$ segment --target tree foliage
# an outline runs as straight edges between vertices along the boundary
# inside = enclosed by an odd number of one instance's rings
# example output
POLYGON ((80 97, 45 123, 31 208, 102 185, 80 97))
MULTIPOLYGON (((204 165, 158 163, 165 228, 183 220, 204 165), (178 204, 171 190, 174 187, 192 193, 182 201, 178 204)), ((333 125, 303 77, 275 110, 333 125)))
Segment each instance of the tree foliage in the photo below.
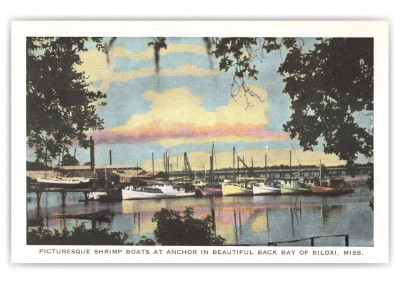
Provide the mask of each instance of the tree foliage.
POLYGON ((160 53, 161 49, 167 49, 166 38, 164 37, 155 37, 154 40, 148 43, 148 46, 153 46, 154 51, 155 69, 156 73, 158 74, 160 70, 160 53))
POLYGON ((75 157, 68 153, 64 155, 62 160, 61 163, 62 166, 79 166, 79 162, 75 157))
POLYGON ((373 149, 373 138, 372 131, 359 125, 355 119, 354 114, 366 111, 369 115, 373 108, 373 39, 357 39, 333 38, 331 39, 319 39, 314 50, 303 52, 297 47, 293 47, 278 71, 284 78, 286 85, 284 91, 291 97, 291 107, 293 112, 290 120, 284 126, 284 130, 290 133, 291 138, 298 138, 302 147, 306 150, 312 150, 320 137, 324 139, 324 153, 334 153, 341 159, 346 160, 352 165, 358 153, 371 158, 373 149))
POLYGON ((40 227, 36 229, 29 229, 27 233, 27 244, 30 245, 132 245, 132 243, 128 242, 128 235, 125 233, 113 232, 105 228, 101 229, 95 228, 87 229, 83 223, 79 226, 75 227, 71 230, 64 229, 60 231, 56 229, 55 230, 51 230, 40 227))
POLYGON ((83 73, 77 72, 74 67, 81 64, 80 53, 88 49, 84 46, 89 42, 95 43, 99 50, 103 48, 101 44, 101 38, 41 37, 30 37, 26 39, 27 74, 26 82, 27 110, 27 144, 35 149, 36 156, 42 160, 51 160, 64 150, 68 151, 67 146, 72 144, 75 140, 84 148, 90 146, 85 132, 91 130, 102 129, 103 122, 96 113, 97 106, 105 106, 103 99, 107 96, 103 93, 91 91, 86 80, 87 76, 83 73))
MULTIPOLYGON (((359 154, 369 157, 373 156, 373 135, 372 130, 359 125, 355 119, 356 115, 372 116, 373 106, 373 38, 316 38, 314 48, 308 49, 304 48, 304 41, 300 38, 213 38, 215 46, 213 52, 219 60, 219 69, 225 71, 234 70, 232 87, 243 91, 246 96, 259 96, 248 88, 247 80, 257 78, 259 72, 254 62, 255 57, 263 58, 263 53, 278 52, 286 54, 277 72, 282 75, 285 86, 283 92, 291 97, 292 118, 283 125, 283 129, 289 133, 291 138, 298 138, 304 150, 311 150, 322 140, 325 153, 332 153, 347 161, 350 168, 359 154)), ((236 94, 232 91, 231 95, 236 94)))
POLYGON ((222 237, 215 235, 214 227, 213 226, 212 219, 209 215, 203 219, 198 219, 193 217, 194 213, 193 208, 187 207, 184 211, 182 216, 180 211, 170 210, 164 208, 156 212, 152 220, 153 222, 157 222, 157 227, 154 232, 157 243, 164 245, 175 245, 200 246, 198 245, 207 246, 223 245, 225 241, 222 237))

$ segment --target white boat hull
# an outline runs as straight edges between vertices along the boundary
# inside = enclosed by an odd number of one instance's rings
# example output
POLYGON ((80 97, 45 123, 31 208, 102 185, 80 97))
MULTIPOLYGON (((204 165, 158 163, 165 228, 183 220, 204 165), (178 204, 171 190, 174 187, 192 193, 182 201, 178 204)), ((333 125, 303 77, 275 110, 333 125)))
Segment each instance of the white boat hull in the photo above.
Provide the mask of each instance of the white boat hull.
POLYGON ((281 191, 280 188, 278 188, 270 186, 253 186, 253 195, 273 194, 280 194, 281 191))
POLYGON ((64 179, 58 178, 37 178, 36 180, 38 184, 39 185, 46 188, 67 188, 74 189, 87 188, 90 182, 90 179, 84 178, 62 178, 64 179))
POLYGON ((122 200, 149 199, 154 199, 173 198, 192 197, 196 193, 192 192, 187 193, 183 191, 179 191, 175 189, 171 186, 159 186, 161 187, 155 186, 149 187, 135 188, 132 186, 126 186, 122 191, 122 200), (156 192, 149 192, 154 191, 156 192))

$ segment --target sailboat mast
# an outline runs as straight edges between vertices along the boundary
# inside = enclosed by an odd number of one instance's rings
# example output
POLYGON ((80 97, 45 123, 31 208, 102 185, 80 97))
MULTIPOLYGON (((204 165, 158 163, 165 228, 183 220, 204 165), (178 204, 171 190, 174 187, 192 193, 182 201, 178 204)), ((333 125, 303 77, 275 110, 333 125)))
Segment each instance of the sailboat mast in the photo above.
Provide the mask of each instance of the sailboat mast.
POLYGON ((153 179, 154 177, 154 153, 152 150, 152 169, 153 179))
POLYGON ((236 179, 235 178, 235 147, 233 147, 233 173, 232 180, 236 179))
POLYGON ((210 180, 211 186, 213 186, 214 176, 213 170, 214 164, 214 143, 213 141, 212 146, 210 161, 210 180))
POLYGON ((213 185, 213 158, 214 157, 210 156, 210 182, 212 188, 213 185))
POLYGON ((107 190, 107 165, 105 165, 104 173, 105 177, 105 187, 107 190))

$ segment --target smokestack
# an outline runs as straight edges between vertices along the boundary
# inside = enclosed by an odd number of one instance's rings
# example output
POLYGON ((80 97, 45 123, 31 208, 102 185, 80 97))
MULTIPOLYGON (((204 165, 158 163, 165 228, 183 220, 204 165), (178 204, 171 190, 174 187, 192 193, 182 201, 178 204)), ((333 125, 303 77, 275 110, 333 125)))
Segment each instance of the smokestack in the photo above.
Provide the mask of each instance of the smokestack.
POLYGON ((109 150, 109 164, 112 165, 112 150, 109 150))
POLYGON ((95 154, 94 141, 91 136, 89 141, 90 145, 90 166, 92 171, 94 171, 95 167, 95 154))

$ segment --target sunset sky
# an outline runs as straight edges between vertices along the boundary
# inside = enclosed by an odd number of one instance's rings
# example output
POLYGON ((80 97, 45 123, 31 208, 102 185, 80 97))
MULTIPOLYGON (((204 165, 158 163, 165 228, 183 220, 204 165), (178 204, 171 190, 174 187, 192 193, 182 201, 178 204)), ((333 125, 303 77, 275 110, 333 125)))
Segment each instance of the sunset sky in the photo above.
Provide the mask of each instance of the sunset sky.
MULTIPOLYGON (((181 168, 183 164, 183 153, 187 152, 193 170, 199 170, 204 166, 208 168, 211 145, 214 141, 218 167, 231 167, 233 146, 248 161, 253 158, 255 166, 264 166, 264 155, 267 150, 270 164, 288 164, 290 144, 295 149, 294 164, 318 164, 320 158, 325 165, 343 163, 335 155, 323 155, 321 144, 312 152, 303 152, 296 139, 291 140, 281 127, 291 116, 289 95, 281 93, 285 85, 276 70, 282 61, 283 54, 276 52, 254 60, 259 71, 258 80, 249 80, 248 84, 262 99, 251 99, 249 108, 244 95, 238 92, 235 101, 231 96, 232 72, 219 71, 217 58, 208 56, 202 38, 167 38, 168 49, 161 50, 160 63, 160 73, 156 75, 153 48, 147 45, 153 38, 117 38, 109 52, 108 59, 104 52, 91 48, 86 52, 81 53, 82 64, 75 67, 89 76, 90 87, 107 93, 107 106, 98 108, 98 114, 104 121, 104 131, 90 133, 96 144, 95 164, 108 164, 108 151, 112 149, 114 165, 130 165, 138 163, 145 168, 149 168, 152 150, 157 160, 156 169, 161 170, 163 152, 168 150, 173 168, 181 168)), ((77 158, 81 164, 89 161, 89 150, 77 148, 77 158)), ((312 46, 312 40, 306 40, 306 45, 312 46)))

